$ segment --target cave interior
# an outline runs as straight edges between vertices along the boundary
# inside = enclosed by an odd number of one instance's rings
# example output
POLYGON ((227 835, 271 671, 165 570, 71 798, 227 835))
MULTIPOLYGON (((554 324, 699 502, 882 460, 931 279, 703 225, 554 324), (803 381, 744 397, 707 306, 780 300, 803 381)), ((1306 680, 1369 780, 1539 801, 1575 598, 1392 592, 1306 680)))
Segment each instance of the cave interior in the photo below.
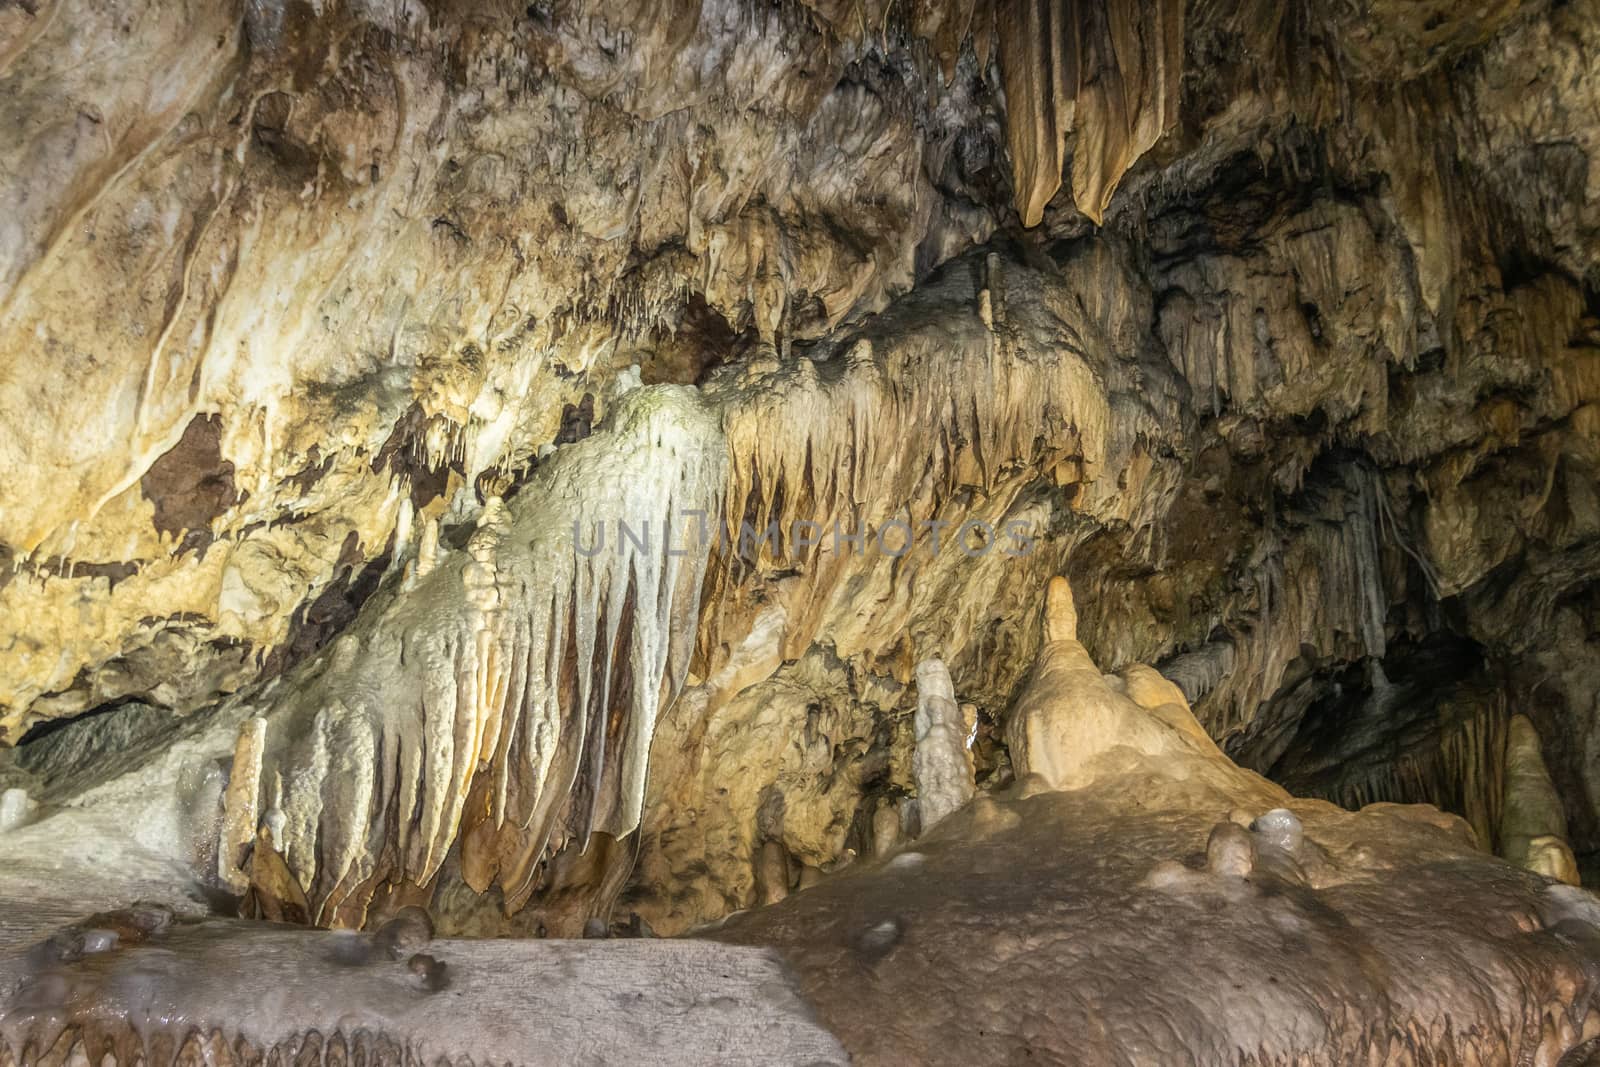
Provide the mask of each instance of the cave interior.
POLYGON ((1477 1065, 1599 1067, 1600 851, 1600 0, 116 0, 0 0, 0 1067, 686 1064, 1477 1065))

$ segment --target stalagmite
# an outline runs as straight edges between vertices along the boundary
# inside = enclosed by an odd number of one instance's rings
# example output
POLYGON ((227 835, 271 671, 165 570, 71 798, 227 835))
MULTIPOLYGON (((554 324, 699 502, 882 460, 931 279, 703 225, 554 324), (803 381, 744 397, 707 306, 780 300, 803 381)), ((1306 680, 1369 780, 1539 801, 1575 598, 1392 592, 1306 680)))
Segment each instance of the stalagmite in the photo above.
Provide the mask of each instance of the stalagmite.
POLYGON ((1108 684, 1077 637, 1078 618, 1068 580, 1058 577, 1050 581, 1046 595, 1044 625, 1045 644, 1033 674, 1033 686, 1050 697, 1047 701, 1031 702, 1026 695, 1017 703, 1005 733, 1017 776, 1036 775, 1051 789, 1076 789, 1090 784, 1097 772, 1095 758, 1119 745, 1130 745, 1152 754, 1202 754, 1215 751, 1215 746, 1194 720, 1176 687, 1146 667, 1132 675, 1144 704, 1108 684))
POLYGON ((415 577, 419 580, 428 576, 437 567, 439 552, 439 524, 436 516, 427 516, 424 521, 416 562, 415 577))
POLYGON ((1528 716, 1518 714, 1511 718, 1505 752, 1505 797, 1499 829, 1502 855, 1512 863, 1565 883, 1577 886, 1579 877, 1575 858, 1566 840, 1567 822, 1561 801, 1544 762, 1539 735, 1528 716))
POLYGON ((1300 854, 1303 841, 1303 826, 1293 812, 1283 808, 1274 808, 1253 820, 1250 827, 1267 844, 1291 856, 1300 854))
POLYGON ((761 845, 755 869, 756 885, 759 903, 763 905, 775 904, 786 898, 790 891, 790 864, 787 852, 780 841, 768 838, 761 845))
POLYGON ((224 795, 221 837, 217 855, 218 874, 233 891, 242 895, 249 885, 249 880, 243 869, 247 851, 255 840, 260 812, 260 791, 262 767, 262 746, 266 733, 266 721, 259 717, 251 717, 241 724, 232 757, 227 788, 224 795))
POLYGON ((913 766, 917 787, 917 805, 924 834, 972 798, 974 787, 971 756, 966 744, 966 732, 948 669, 940 658, 930 658, 919 663, 916 668, 917 696, 913 766))
POLYGON ((897 806, 891 801, 885 799, 880 801, 874 812, 872 824, 873 834, 873 853, 875 857, 882 858, 888 856, 900 842, 901 828, 901 814, 897 806))
POLYGON ((25 789, 15 787, 0 791, 0 833, 19 827, 27 821, 37 806, 25 789))
POLYGON ((1004 301, 1002 272, 998 253, 990 252, 985 255, 983 269, 981 286, 978 294, 980 319, 991 331, 1004 322, 1004 301))

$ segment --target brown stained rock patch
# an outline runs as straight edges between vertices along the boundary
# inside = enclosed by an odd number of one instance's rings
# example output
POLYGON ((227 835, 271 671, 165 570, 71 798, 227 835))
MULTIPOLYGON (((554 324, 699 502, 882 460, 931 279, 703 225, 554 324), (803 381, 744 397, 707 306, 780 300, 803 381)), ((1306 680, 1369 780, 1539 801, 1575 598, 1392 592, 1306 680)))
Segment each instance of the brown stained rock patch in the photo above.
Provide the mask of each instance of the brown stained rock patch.
POLYGON ((570 444, 586 439, 593 431, 593 425, 596 420, 594 394, 585 392, 578 404, 568 403, 564 405, 561 422, 561 428, 555 440, 556 444, 570 444))
POLYGON ((141 492, 154 506, 154 527, 163 534, 177 536, 189 530, 183 548, 193 548, 202 553, 211 541, 210 528, 211 522, 240 499, 234 485, 234 464, 222 458, 220 447, 221 422, 220 415, 195 415, 176 445, 155 461, 141 479, 141 492))
POLYGON ((292 613, 288 639, 267 654, 262 671, 264 677, 276 676, 313 655, 353 622, 361 607, 376 590, 391 561, 394 546, 393 535, 378 557, 364 563, 358 534, 351 530, 342 546, 333 580, 318 594, 302 602, 292 613))
POLYGON ((450 458, 436 465, 428 464, 425 444, 429 418, 418 404, 413 402, 396 422, 392 431, 371 462, 371 470, 375 475, 386 468, 407 478, 413 507, 419 511, 432 501, 444 495, 449 487, 450 473, 464 474, 464 467, 460 459, 450 458))

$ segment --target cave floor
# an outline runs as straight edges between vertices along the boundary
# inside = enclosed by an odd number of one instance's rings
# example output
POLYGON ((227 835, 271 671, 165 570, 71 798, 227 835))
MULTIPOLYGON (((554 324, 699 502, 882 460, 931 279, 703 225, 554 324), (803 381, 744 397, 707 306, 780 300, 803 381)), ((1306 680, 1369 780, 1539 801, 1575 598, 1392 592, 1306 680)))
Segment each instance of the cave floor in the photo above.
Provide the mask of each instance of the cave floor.
POLYGON ((1188 780, 1134 771, 1115 787, 975 802, 911 846, 764 909, 734 916, 714 936, 780 948, 823 1019, 862 1064, 1543 1063, 1600 1032, 1600 1014, 1583 1008, 1600 970, 1593 927, 1574 920, 1594 907, 1593 898, 1462 848, 1464 825, 1430 808, 1379 804, 1354 814, 1317 801, 1293 801, 1305 838, 1286 850, 1239 826, 1261 815, 1273 792, 1264 782, 1259 804, 1202 768, 1188 780))
POLYGON ((6 945, 0 947, 0 1064, 144 1062, 832 1063, 891 1064, 1553 1063, 1576 1064, 1600 1026, 1589 1004, 1600 974, 1599 906, 1591 896, 1475 852, 1464 824, 1431 808, 1379 804, 1355 814, 1319 801, 1290 801, 1289 835, 1260 818, 1284 796, 1275 786, 1212 758, 1151 761, 1127 748, 1111 749, 1093 788, 1051 793, 1024 786, 971 802, 927 834, 883 857, 862 861, 775 905, 738 914, 689 938, 597 941, 444 940, 386 953, 382 936, 198 917, 194 908, 124 909, 61 926, 64 911, 34 897, 21 867, 7 867, 6 945))

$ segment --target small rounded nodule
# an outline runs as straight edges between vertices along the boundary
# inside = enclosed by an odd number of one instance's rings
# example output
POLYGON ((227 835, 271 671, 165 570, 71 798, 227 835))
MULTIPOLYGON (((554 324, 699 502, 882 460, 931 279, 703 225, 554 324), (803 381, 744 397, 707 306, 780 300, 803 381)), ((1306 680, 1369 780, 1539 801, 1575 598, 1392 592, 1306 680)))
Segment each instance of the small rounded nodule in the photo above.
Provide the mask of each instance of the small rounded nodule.
POLYGON ((433 925, 426 910, 416 906, 407 906, 380 927, 374 936, 374 943, 389 954, 391 959, 398 959, 418 951, 429 943, 433 936, 433 925))

